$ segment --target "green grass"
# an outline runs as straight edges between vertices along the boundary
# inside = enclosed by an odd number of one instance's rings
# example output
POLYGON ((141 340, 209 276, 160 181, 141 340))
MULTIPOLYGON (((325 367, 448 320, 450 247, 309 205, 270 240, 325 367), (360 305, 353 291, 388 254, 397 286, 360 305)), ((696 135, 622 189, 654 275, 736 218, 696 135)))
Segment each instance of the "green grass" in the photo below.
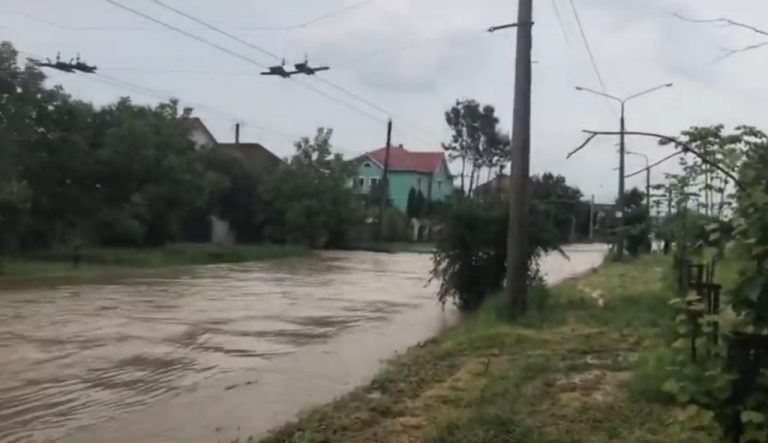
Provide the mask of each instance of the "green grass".
POLYGON ((50 276, 55 277, 99 275, 153 269, 181 266, 244 262, 293 257, 308 255, 310 251, 302 247, 265 245, 219 245, 197 244, 175 244, 160 248, 87 248, 80 251, 81 260, 78 268, 73 265, 73 253, 71 249, 53 250, 13 257, 3 260, 3 277, 39 277, 50 276))
POLYGON ((296 442, 427 442, 442 443, 485 442, 554 443, 577 442, 603 443, 616 442, 681 442, 714 443, 714 436, 672 426, 673 407, 660 390, 666 379, 667 345, 672 337, 673 313, 667 302, 675 296, 669 273, 670 263, 666 258, 648 257, 625 263, 609 263, 596 272, 559 284, 539 303, 538 314, 510 322, 502 312, 503 302, 492 298, 468 322, 434 339, 425 347, 415 347, 392 361, 372 382, 327 405, 306 412, 295 422, 283 426, 262 441, 269 443, 296 442))

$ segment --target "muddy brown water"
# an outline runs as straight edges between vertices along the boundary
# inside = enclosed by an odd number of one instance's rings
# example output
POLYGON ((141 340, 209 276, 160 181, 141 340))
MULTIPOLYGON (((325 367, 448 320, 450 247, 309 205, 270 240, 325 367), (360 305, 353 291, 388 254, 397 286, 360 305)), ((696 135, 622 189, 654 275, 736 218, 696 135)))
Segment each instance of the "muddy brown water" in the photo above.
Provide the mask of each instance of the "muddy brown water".
MULTIPOLYGON (((300 410, 329 400, 369 380, 381 367, 383 361, 456 322, 457 314, 436 304, 435 285, 426 285, 430 262, 429 255, 329 252, 316 257, 250 264, 199 267, 160 276, 76 285, 9 284, 0 280, 0 442, 68 441, 73 442, 225 442, 260 434, 294 417, 300 410)), ((545 258, 543 268, 552 282, 599 265, 606 250, 602 246, 569 247, 570 261, 556 255, 545 258)))

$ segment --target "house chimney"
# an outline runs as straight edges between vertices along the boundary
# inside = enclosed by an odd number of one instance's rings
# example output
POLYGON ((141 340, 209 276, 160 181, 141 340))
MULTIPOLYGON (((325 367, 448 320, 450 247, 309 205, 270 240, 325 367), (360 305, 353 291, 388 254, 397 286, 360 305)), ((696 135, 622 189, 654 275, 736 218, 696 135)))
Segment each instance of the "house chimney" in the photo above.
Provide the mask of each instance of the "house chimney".
POLYGON ((240 123, 236 123, 235 128, 235 144, 238 145, 240 144, 240 123))

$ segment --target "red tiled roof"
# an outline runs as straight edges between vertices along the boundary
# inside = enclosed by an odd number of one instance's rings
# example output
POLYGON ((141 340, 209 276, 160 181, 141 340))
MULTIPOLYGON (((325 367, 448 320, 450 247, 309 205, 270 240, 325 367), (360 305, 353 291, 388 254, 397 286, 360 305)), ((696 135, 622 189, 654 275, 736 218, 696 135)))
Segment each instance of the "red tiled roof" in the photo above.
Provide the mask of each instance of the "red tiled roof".
MULTIPOLYGON (((411 171, 432 174, 438 169, 445 157, 443 152, 419 152, 409 151, 400 146, 390 148, 389 169, 395 171, 411 171)), ((381 165, 385 165, 386 148, 381 148, 366 154, 381 165)))

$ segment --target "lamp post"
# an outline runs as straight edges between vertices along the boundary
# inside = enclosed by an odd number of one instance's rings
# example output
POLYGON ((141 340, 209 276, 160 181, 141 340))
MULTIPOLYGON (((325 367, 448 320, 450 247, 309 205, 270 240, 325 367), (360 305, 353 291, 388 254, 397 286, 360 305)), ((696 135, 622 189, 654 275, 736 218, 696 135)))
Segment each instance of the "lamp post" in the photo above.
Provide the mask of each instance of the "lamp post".
POLYGON ((620 125, 620 146, 618 204, 619 204, 619 223, 618 258, 621 259, 624 253, 624 238, 626 234, 624 231, 625 221, 623 212, 624 208, 625 180, 625 155, 626 151, 625 136, 626 129, 625 120, 625 109, 628 102, 634 99, 662 89, 672 87, 674 83, 667 83, 629 96, 625 98, 621 98, 589 88, 577 86, 576 90, 594 94, 619 102, 621 106, 620 125))

